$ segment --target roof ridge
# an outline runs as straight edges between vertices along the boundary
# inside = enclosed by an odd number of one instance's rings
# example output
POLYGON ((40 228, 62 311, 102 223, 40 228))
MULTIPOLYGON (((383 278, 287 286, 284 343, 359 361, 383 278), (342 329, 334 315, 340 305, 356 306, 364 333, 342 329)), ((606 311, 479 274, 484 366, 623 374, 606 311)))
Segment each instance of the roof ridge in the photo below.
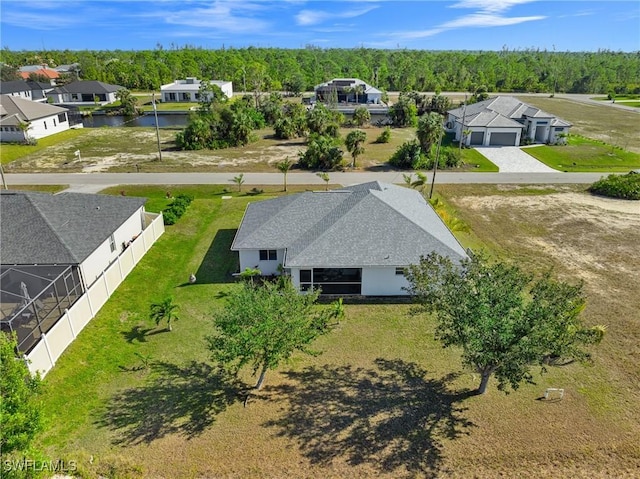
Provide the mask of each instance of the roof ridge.
POLYGON ((40 216, 44 221, 63 247, 69 254, 71 257, 79 263, 81 262, 78 258, 62 238, 55 227, 51 223, 48 218, 43 212, 39 206, 37 202, 34 202, 32 196, 41 195, 38 193, 26 193, 24 195, 30 203, 36 210, 40 216))
POLYGON ((323 233, 325 232, 346 214, 350 210, 367 196, 371 190, 367 189, 365 195, 360 191, 356 191, 345 189, 340 189, 333 192, 348 193, 349 196, 329 211, 308 229, 287 248, 287 258, 289 255, 289 250, 295 249, 298 244, 306 244, 306 246, 296 253, 295 250, 293 254, 299 254, 306 250, 322 237, 323 233), (337 209, 347 205, 347 208, 339 215, 333 214, 337 209), (305 241, 308 238, 316 238, 309 242, 305 241))
MULTIPOLYGON (((262 223, 249 233, 247 237, 242 240, 246 241, 253 237, 257 232, 259 230, 263 228, 267 225, 275 221, 277 217, 291 206, 292 203, 305 196, 309 192, 303 192, 296 194, 292 195, 282 196, 278 198, 273 198, 276 200, 280 199, 281 200, 289 199, 285 206, 279 210, 276 214, 272 215, 263 223, 262 223)), ((253 203, 249 202, 243 214, 243 217, 240 223, 242 226, 242 224, 250 206, 253 203)), ((231 247, 233 248, 235 244, 236 239, 235 236, 231 247)))

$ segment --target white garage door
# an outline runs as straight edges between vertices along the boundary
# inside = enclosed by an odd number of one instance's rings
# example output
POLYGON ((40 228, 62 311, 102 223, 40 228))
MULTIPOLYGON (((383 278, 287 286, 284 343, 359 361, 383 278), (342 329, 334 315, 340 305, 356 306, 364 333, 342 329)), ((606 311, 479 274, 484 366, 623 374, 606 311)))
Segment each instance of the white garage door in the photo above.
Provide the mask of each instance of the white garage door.
POLYGON ((516 139, 517 133, 492 133, 490 137, 490 145, 516 146, 516 139))

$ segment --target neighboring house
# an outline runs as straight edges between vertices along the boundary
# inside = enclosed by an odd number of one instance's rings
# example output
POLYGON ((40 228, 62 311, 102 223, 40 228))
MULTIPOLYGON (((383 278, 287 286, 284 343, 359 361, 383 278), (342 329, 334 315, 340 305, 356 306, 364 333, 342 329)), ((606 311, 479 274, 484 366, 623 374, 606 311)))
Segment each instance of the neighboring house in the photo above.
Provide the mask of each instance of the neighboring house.
POLYGON ((48 79, 51 84, 55 84, 56 79, 60 78, 60 75, 57 71, 44 67, 32 69, 32 66, 21 68, 18 73, 23 79, 28 80, 31 75, 36 75, 39 77, 43 77, 48 79), (31 68, 27 70, 23 70, 23 68, 31 68))
POLYGON ((249 204, 230 250, 239 252, 240 271, 256 267, 264 275, 289 274, 294 285, 302 291, 320 287, 324 294, 378 296, 406 295, 407 282, 404 272, 409 265, 419 263, 420 257, 434 251, 457 262, 467 257, 466 252, 427 201, 417 191, 395 185, 378 182, 371 182, 330 191, 307 192, 249 204))
POLYGON ((217 85, 228 98, 233 97, 233 91, 232 82, 228 81, 209 80, 211 81, 199 80, 194 77, 188 77, 183 80, 176 80, 172 83, 161 86, 161 102, 198 102, 200 98, 199 90, 202 83, 206 82, 213 85, 217 85))
POLYGON ((39 139, 70 129, 68 109, 7 95, 0 95, 0 142, 24 142, 30 139, 39 139))
POLYGON ((33 81, 17 80, 0 82, 0 94, 18 97, 29 100, 41 102, 47 102, 46 94, 54 89, 55 87, 47 83, 33 81))
POLYGON ((7 81, 0 82, 0 94, 5 95, 22 98, 28 100, 33 100, 32 93, 32 88, 26 81, 22 80, 13 80, 7 81))
POLYGON ((455 133, 455 141, 459 141, 464 134, 464 144, 468 146, 518 146, 524 143, 548 143, 553 144, 566 142, 566 136, 570 130, 571 124, 553 115, 510 96, 497 96, 483 101, 454 109, 449 111, 445 126, 447 131, 455 133))
POLYGON ((145 213, 144 206, 146 199, 140 198, 74 193, 51 194, 2 190, 0 194, 0 233, 2 262, 1 269, 0 293, 2 312, 0 324, 3 331, 16 332, 20 351, 27 353, 32 362, 32 370, 47 371, 66 347, 95 314, 164 230, 161 215, 145 213))
POLYGON ((121 86, 108 84, 100 81, 85 81, 79 80, 56 88, 47 94, 48 99, 54 104, 75 105, 93 105, 97 104, 102 105, 113 103, 116 101, 116 94, 119 90, 125 88, 121 86))
POLYGON ((381 103, 382 92, 376 88, 367 84, 363 81, 355 78, 337 78, 325 83, 318 85, 314 88, 316 100, 325 103, 332 101, 332 97, 339 103, 348 103, 377 104, 381 103))

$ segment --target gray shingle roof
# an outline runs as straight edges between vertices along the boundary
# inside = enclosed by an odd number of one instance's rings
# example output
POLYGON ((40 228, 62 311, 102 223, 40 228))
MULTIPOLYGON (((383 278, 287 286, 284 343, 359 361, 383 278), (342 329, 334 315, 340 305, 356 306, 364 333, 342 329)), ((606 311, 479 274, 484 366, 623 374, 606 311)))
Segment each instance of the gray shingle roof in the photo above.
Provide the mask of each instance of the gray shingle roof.
POLYGON ((12 80, 10 81, 6 81, 0 82, 0 94, 6 94, 31 91, 32 89, 25 80, 12 80))
MULTIPOLYGON (((483 101, 472 104, 466 106, 466 112, 463 106, 447 112, 460 120, 465 115, 465 125, 469 124, 467 120, 484 112, 486 113, 491 112, 496 113, 508 119, 516 120, 527 117, 532 118, 557 118, 556 116, 523 102, 512 96, 496 96, 483 101)), ((478 118, 474 126, 488 126, 490 125, 480 123, 478 118)), ((568 126, 572 126, 565 121, 562 120, 568 126)), ((491 118, 487 116, 484 118, 491 118)))
POLYGON ((2 192, 0 194, 0 258, 3 264, 80 264, 119 227, 147 201, 143 198, 121 197, 75 193, 63 193, 55 195, 31 192, 2 192))
POLYGON ((18 124, 19 122, 32 121, 38 119, 43 118, 69 111, 65 108, 46 104, 8 95, 0 95, 0 104, 3 108, 2 115, 13 116, 13 120, 10 118, 0 120, 4 124, 18 124))
POLYGON ((287 249, 284 267, 351 267, 374 266, 404 266, 418 262, 421 255, 434 251, 458 260, 466 256, 465 251, 432 208, 418 192, 398 186, 379 182, 372 182, 327 192, 310 192, 249 204, 232 246, 232 250, 251 249, 287 249))
POLYGON ((79 80, 57 88, 54 91, 54 93, 66 93, 89 94, 100 94, 116 92, 125 87, 105 83, 100 81, 85 81, 79 80))

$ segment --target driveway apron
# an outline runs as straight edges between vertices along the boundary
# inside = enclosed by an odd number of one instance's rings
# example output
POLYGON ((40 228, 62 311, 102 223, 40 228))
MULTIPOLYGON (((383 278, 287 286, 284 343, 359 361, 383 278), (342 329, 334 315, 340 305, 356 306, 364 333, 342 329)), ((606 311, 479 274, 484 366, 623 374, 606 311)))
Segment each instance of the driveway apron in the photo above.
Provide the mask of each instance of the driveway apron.
POLYGON ((502 146, 498 147, 476 147, 475 149, 497 166, 500 173, 534 173, 557 172, 557 170, 552 169, 528 154, 518 147, 510 146, 502 146))

